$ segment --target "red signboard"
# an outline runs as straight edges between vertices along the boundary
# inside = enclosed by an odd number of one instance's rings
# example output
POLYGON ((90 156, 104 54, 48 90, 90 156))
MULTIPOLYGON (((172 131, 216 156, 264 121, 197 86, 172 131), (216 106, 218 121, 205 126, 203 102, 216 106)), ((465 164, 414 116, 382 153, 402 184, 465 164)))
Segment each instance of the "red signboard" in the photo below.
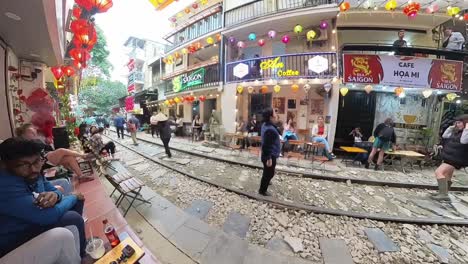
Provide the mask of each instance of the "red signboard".
POLYGON ((134 97, 132 96, 130 96, 125 99, 125 107, 126 111, 132 111, 134 108, 134 97))
POLYGON ((462 90, 462 78, 463 62, 459 61, 432 59, 403 56, 370 55, 358 54, 345 54, 343 57, 344 83, 353 83, 376 84, 395 86, 403 86, 407 88, 429 88, 449 90, 462 90))

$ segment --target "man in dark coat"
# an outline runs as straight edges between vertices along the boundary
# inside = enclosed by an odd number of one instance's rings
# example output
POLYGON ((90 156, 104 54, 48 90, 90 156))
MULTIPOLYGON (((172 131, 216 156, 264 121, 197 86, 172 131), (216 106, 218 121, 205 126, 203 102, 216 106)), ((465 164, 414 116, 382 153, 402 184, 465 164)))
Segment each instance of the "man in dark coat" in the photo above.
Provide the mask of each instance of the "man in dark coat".
POLYGON ((166 153, 169 159, 170 158, 172 157, 169 146, 169 142, 171 138, 171 134, 172 132, 170 126, 175 124, 174 123, 174 122, 168 119, 168 117, 162 113, 158 113, 155 117, 156 125, 158 132, 159 130, 159 135, 163 143, 165 150, 166 153))

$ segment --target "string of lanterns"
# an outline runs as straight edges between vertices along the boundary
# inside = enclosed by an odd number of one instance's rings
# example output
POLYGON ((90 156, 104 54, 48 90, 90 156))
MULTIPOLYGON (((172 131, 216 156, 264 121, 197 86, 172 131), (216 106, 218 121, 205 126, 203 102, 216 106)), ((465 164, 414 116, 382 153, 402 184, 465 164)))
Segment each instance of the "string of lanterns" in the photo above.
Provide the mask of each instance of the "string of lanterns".
MULTIPOLYGON (((415 18, 419 12, 421 8, 421 4, 413 1, 409 1, 407 5, 403 7, 402 12, 404 14, 410 19, 415 18)), ((452 17, 459 17, 461 11, 460 7, 452 6, 448 6, 446 14, 452 17)), ((393 12, 397 9, 398 5, 397 0, 388 0, 385 4, 385 10, 393 12)), ((350 10, 351 6, 350 2, 344 0, 339 6, 340 13, 344 13, 350 10)), ((433 3, 426 8, 425 12, 428 14, 433 14, 439 11, 439 7, 437 4, 433 3)), ((468 13, 459 18, 462 20, 468 21, 468 13)), ((372 7, 369 1, 366 7, 369 9, 372 7)), ((373 6, 374 10, 378 10, 377 6, 373 6)))
MULTIPOLYGON (((310 41, 316 40, 320 35, 320 31, 317 29, 309 29, 305 35, 307 40, 310 41)), ((235 45, 237 47, 241 49, 245 48, 248 45, 244 41, 240 40, 239 41, 233 36, 228 37, 228 41, 231 45, 235 45)), ((262 47, 266 44, 266 40, 263 38, 257 39, 257 34, 252 32, 247 35, 248 41, 257 41, 258 46, 262 47)), ((298 24, 293 28, 293 32, 299 37, 303 33, 304 29, 303 25, 298 24)), ((278 33, 274 30, 270 30, 266 33, 269 39, 275 39, 278 33)), ((281 36, 281 40, 284 44, 288 44, 291 40, 291 36, 287 34, 281 36)), ((319 25, 319 29, 323 30, 327 29, 329 25, 328 21, 322 20, 319 25)))
MULTIPOLYGON (((207 96, 203 95, 198 96, 198 99, 196 96, 190 95, 186 95, 188 96, 179 96, 172 98, 166 100, 160 103, 152 103, 148 104, 148 107, 161 106, 167 106, 167 107, 176 105, 182 103, 186 103, 190 104, 196 101, 203 102, 207 100, 207 96)), ((219 97, 219 93, 215 95, 211 94, 208 97, 219 97)))
MULTIPOLYGON (((402 87, 396 87, 393 92, 398 97, 405 97, 405 89, 402 87)), ((425 99, 428 99, 434 93, 434 89, 426 89, 422 91, 422 94, 425 99)), ((459 97, 459 95, 455 93, 447 93, 445 97, 450 102, 454 101, 455 99, 459 97)), ((345 86, 344 86, 340 88, 340 94, 344 97, 348 94, 349 90, 349 88, 345 86)), ((364 91, 368 94, 369 94, 374 90, 372 85, 367 85, 365 86, 364 87, 364 91)), ((439 95, 442 92, 438 92, 439 95)), ((343 107, 344 105, 344 99, 343 101, 343 107)))
POLYGON ((62 89, 67 78, 74 76, 76 72, 87 66, 87 61, 92 58, 90 53, 97 42, 97 33, 92 18, 95 14, 107 12, 113 5, 112 0, 75 0, 75 6, 72 11, 73 20, 70 25, 70 28, 73 34, 72 43, 73 47, 68 54, 73 60, 72 65, 55 66, 50 68, 55 80, 55 85, 57 89, 62 89))
MULTIPOLYGON (((196 13, 200 10, 202 10, 201 6, 205 6, 208 4, 208 0, 198 0, 200 1, 196 1, 189 5, 184 8, 183 11, 182 11, 171 17, 169 19, 170 22, 175 23, 179 20, 183 19, 183 17, 188 15, 196 13)), ((165 1, 163 0, 150 0, 151 2, 156 1, 165 1)))
POLYGON ((180 50, 168 55, 162 59, 164 63, 169 64, 173 64, 178 59, 182 57, 183 55, 188 54, 192 54, 200 50, 205 48, 205 46, 211 46, 211 45, 215 46, 221 41, 222 37, 222 35, 218 33, 217 35, 207 37, 205 40, 206 45, 202 44, 201 40, 195 43, 192 43, 185 47, 181 49, 180 50))

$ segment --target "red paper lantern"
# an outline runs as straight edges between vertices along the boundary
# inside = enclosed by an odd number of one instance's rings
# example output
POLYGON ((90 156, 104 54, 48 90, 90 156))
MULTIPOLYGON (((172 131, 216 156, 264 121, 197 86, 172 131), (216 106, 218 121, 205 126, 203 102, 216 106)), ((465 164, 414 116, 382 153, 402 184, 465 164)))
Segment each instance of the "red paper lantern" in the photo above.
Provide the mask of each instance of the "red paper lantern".
POLYGON ((202 103, 203 102, 206 100, 206 97, 202 95, 200 97, 199 95, 199 99, 202 103))
POLYGON ((420 9, 420 4, 416 2, 411 2, 403 9, 403 13, 410 18, 415 18, 418 13, 420 9))
POLYGON ((258 42, 258 46, 263 47, 265 44, 266 43, 264 39, 259 39, 258 42))
POLYGON ((76 68, 80 70, 83 66, 81 62, 75 60, 74 59, 73 64, 76 68))
POLYGON ((468 21, 468 13, 465 13, 463 17, 464 21, 468 21))
POLYGON ((191 102, 195 101, 195 97, 194 96, 190 96, 190 102, 191 102))
POLYGON ((53 66, 55 67, 51 67, 51 71, 53 74, 56 80, 58 80, 62 78, 64 74, 63 69, 62 71, 62 67, 58 66, 53 66))
POLYGON ((83 19, 78 19, 71 22, 70 27, 71 31, 75 34, 80 31, 86 28, 89 24, 87 20, 83 19))
POLYGON ((74 7, 72 13, 73 17, 77 18, 75 19, 80 19, 82 13, 82 9, 79 7, 74 7))
POLYGON ((84 27, 79 28, 75 33, 74 31, 75 35, 73 41, 73 42, 76 46, 80 46, 87 49, 91 50, 94 45, 96 44, 97 40, 97 34, 95 29, 93 25, 88 23, 88 25, 84 27))
POLYGON ((62 66, 62 70, 67 77, 70 77, 74 75, 75 73, 75 69, 74 71, 73 67, 69 66, 62 66))
POLYGON ((83 63, 90 59, 91 57, 89 51, 83 48, 72 48, 69 53, 71 58, 75 61, 77 61, 83 63))
POLYGON ((101 13, 108 11, 113 5, 113 4, 112 0, 75 0, 75 3, 85 9, 92 14, 101 13))
POLYGON ((197 9, 198 8, 198 4, 197 3, 193 3, 192 6, 193 9, 197 9))

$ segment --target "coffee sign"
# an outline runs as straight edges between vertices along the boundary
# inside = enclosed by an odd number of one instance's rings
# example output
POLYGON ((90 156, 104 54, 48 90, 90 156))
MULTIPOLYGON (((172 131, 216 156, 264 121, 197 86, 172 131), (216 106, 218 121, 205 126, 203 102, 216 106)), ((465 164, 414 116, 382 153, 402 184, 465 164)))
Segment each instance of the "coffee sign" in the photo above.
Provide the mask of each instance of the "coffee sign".
POLYGON ((276 73, 278 77, 280 77, 299 76, 300 75, 299 71, 290 69, 283 69, 285 68, 284 63, 280 61, 280 57, 276 57, 275 59, 271 59, 264 61, 260 64, 260 68, 263 70, 267 70, 271 69, 272 70, 276 70, 276 73))
POLYGON ((189 73, 175 77, 172 81, 173 85, 173 91, 176 92, 180 92, 190 87, 202 84, 204 83, 205 72, 206 72, 205 68, 201 68, 189 73))

